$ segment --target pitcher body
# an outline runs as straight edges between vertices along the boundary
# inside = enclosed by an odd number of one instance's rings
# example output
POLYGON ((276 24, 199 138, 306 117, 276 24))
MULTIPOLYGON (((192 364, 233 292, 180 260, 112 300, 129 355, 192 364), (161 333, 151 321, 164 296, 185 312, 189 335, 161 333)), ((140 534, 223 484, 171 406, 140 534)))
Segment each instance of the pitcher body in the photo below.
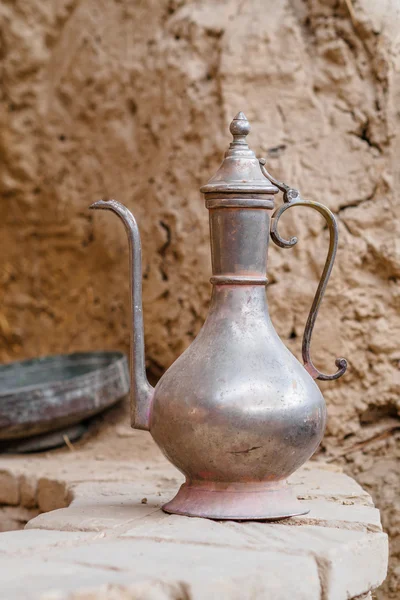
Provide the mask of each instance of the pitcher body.
POLYGON ((260 286, 214 286, 209 314, 202 329, 192 344, 167 371, 156 386, 151 412, 150 432, 167 457, 185 475, 186 480, 177 497, 164 507, 167 511, 189 515, 195 510, 197 516, 234 519, 257 518, 273 518, 302 513, 302 508, 286 485, 286 479, 314 453, 322 438, 326 415, 325 402, 315 382, 283 344, 274 329, 268 314, 264 288, 260 286))
POLYGON ((94 208, 110 208, 120 216, 126 227, 131 247, 132 283, 131 290, 133 325, 131 352, 132 425, 149 431, 164 454, 185 476, 186 480, 174 498, 163 507, 166 512, 219 519, 276 519, 305 513, 309 510, 296 498, 286 478, 312 456, 322 439, 326 420, 326 409, 323 397, 314 379, 338 379, 345 371, 348 363, 343 359, 336 359, 337 372, 326 376, 316 368, 310 358, 310 344, 313 327, 334 260, 337 244, 337 225, 332 213, 322 204, 304 201, 298 191, 274 179, 265 169, 265 161, 258 160, 245 141, 251 127, 243 113, 239 113, 230 125, 233 140, 217 173, 202 189, 210 215, 210 229, 213 291, 208 316, 196 339, 163 375, 153 391, 145 375, 142 308, 140 236, 133 217, 126 208, 114 201, 99 201, 94 208), (269 316, 266 293, 269 236, 281 247, 292 247, 297 239, 284 240, 278 233, 279 218, 289 208, 296 205, 313 207, 326 218, 330 234, 329 252, 307 323, 303 339, 303 366, 288 350, 277 335, 269 316), (274 196, 280 189, 284 194, 284 204, 274 212, 274 196))

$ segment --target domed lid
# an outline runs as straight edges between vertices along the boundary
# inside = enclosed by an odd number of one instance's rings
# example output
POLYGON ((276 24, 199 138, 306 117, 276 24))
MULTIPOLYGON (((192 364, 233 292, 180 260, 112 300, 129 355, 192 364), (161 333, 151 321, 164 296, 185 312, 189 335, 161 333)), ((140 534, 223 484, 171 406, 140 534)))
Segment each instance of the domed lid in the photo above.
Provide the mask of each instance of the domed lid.
POLYGON ((250 124, 243 112, 239 112, 230 124, 230 131, 233 136, 233 139, 222 163, 216 174, 209 180, 207 184, 201 187, 200 191, 205 194, 218 192, 247 194, 274 194, 279 191, 277 187, 270 183, 262 173, 259 162, 255 154, 249 147, 247 143, 246 138, 251 129, 250 124))

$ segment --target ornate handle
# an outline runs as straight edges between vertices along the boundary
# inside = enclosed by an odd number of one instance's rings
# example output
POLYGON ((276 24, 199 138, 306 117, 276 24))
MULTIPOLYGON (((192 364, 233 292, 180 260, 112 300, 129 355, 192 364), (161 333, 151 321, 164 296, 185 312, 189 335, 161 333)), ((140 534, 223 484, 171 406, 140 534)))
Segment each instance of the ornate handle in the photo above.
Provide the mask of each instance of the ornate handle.
POLYGON ((263 173, 266 178, 283 192, 283 198, 284 204, 276 210, 273 216, 273 223, 271 229, 271 236, 274 242, 279 246, 283 248, 293 247, 297 242, 297 238, 293 237, 289 240, 283 239, 277 231, 280 218, 285 211, 293 206, 306 206, 314 209, 322 215, 325 219, 329 228, 330 238, 329 249, 321 278, 312 304, 303 335, 302 346, 302 355, 305 367, 308 372, 314 379, 325 380, 333 380, 337 379, 343 375, 347 369, 347 361, 343 358, 336 359, 335 363, 338 368, 337 372, 331 375, 327 375, 320 372, 314 365, 310 356, 310 346, 312 334, 318 313, 333 266, 337 250, 338 236, 338 229, 335 217, 331 211, 323 205, 317 202, 303 200, 298 190, 291 188, 285 184, 278 181, 268 173, 265 167, 265 159, 259 159, 260 166, 263 173))

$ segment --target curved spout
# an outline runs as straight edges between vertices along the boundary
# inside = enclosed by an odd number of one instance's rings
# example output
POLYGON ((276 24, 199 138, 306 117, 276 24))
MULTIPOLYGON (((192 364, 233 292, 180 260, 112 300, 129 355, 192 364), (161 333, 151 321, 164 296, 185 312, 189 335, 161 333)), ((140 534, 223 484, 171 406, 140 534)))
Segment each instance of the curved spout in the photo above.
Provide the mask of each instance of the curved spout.
POLYGON ((149 383, 146 375, 145 364, 144 331, 142 309, 142 274, 140 233, 135 219, 130 211, 122 204, 114 200, 99 200, 90 206, 91 209, 105 209, 112 210, 123 222, 128 235, 130 266, 131 275, 130 280, 130 292, 132 319, 130 357, 130 387, 131 409, 131 426, 138 429, 149 430, 149 416, 154 388, 149 383))

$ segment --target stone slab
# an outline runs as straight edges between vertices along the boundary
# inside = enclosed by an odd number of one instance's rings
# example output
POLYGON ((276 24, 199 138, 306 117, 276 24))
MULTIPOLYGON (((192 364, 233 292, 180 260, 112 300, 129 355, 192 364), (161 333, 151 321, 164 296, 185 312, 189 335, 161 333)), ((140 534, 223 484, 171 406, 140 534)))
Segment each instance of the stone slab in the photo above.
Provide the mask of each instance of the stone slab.
POLYGON ((212 598, 220 600, 235 598, 260 598, 272 597, 276 600, 295 598, 299 600, 320 600, 320 581, 316 562, 309 556, 290 556, 284 553, 266 551, 249 551, 243 548, 232 549, 209 543, 205 545, 146 539, 119 539, 114 541, 105 541, 72 548, 56 550, 51 552, 52 563, 60 561, 64 564, 71 563, 110 570, 131 573, 132 581, 138 578, 159 580, 169 582, 181 581, 188 587, 190 600, 208 600, 212 598))
POLYGON ((106 531, 129 527, 133 520, 140 519, 160 510, 161 505, 165 502, 174 494, 174 490, 159 492, 154 482, 122 483, 112 483, 94 482, 89 484, 81 484, 72 488, 72 495, 73 499, 69 507, 40 515, 27 524, 27 529, 52 529, 68 531, 106 531))
POLYGON ((2 469, 4 470, 0 470, 0 504, 16 505, 19 504, 20 497, 19 490, 19 483, 17 478, 7 469, 2 469))
POLYGON ((102 568, 95 568, 70 562, 56 562, 49 560, 44 560, 40 557, 31 557, 21 558, 1 558, 0 566, 1 578, 1 600, 41 600, 45 594, 54 591, 62 591, 68 598, 68 594, 81 588, 91 587, 98 585, 111 583, 128 584, 132 582, 132 577, 129 573, 109 570, 102 568))
POLYGON ((387 536, 383 533, 372 535, 368 532, 306 525, 292 527, 284 521, 277 523, 267 523, 251 522, 247 523, 223 522, 215 522, 171 515, 154 514, 137 523, 121 536, 158 542, 162 541, 179 544, 196 544, 246 549, 256 551, 273 551, 277 554, 281 553, 314 557, 319 569, 322 582, 327 580, 325 595, 326 600, 338 600, 356 596, 378 586, 385 577, 388 557, 387 546, 387 536))
POLYGON ((105 460, 72 453, 67 454, 40 456, 33 462, 23 457, 0 458, 0 473, 6 483, 2 500, 17 508, 18 504, 47 511, 30 520, 24 531, 0 535, 0 571, 5 573, 5 598, 108 599, 107 590, 117 598, 156 600, 262 600, 267 597, 277 600, 348 600, 368 594, 384 580, 386 574, 388 546, 386 535, 382 531, 379 515, 369 495, 358 484, 331 465, 309 463, 291 477, 290 483, 301 502, 310 509, 309 514, 277 522, 221 522, 164 514, 160 507, 175 494, 183 477, 156 452, 149 460, 105 460), (24 584, 19 575, 24 572, 24 584))
POLYGON ((350 504, 347 502, 330 502, 323 499, 300 501, 311 510, 308 514, 299 516, 294 519, 287 519, 286 524, 300 525, 304 524, 338 528, 342 529, 363 530, 371 532, 375 532, 382 531, 382 528, 379 510, 368 504, 353 502, 350 504))
MULTIPOLYGON (((86 587, 76 592, 51 591, 40 596, 40 600, 189 600, 189 593, 186 585, 181 582, 172 583, 153 580, 152 581, 142 582, 127 585, 111 583, 94 587, 86 587)), ((372 600, 370 599, 359 599, 362 600, 372 600)))
MULTIPOLYGON (((120 482, 116 486, 115 482, 104 482, 98 481, 80 484, 72 484, 71 489, 72 502, 68 508, 43 514, 31 520, 27 527, 32 528, 90 531, 108 530, 123 527, 132 520, 144 517, 156 511, 173 496, 177 489, 176 484, 167 478, 156 478, 152 481, 120 482)), ((371 506, 371 502, 364 501, 365 495, 363 490, 361 503, 357 499, 349 500, 349 493, 354 493, 351 479, 344 475, 336 479, 345 495, 340 499, 338 494, 335 502, 321 494, 313 500, 301 500, 311 510, 308 514, 285 521, 293 525, 306 524, 316 524, 329 527, 359 529, 366 529, 370 531, 381 531, 379 510, 371 506)), ((316 476, 314 473, 313 478, 315 483, 316 476)))
POLYGON ((31 556, 33 551, 36 555, 44 550, 51 551, 55 548, 67 546, 73 546, 85 542, 93 541, 100 538, 95 535, 76 532, 48 531, 44 530, 22 530, 18 531, 5 532, 0 535, 0 555, 7 555, 7 557, 15 556, 20 557, 27 556, 31 556))
POLYGON ((308 500, 323 499, 341 503, 355 503, 373 506, 371 496, 353 479, 336 469, 323 468, 323 463, 317 463, 314 468, 307 464, 290 477, 289 483, 295 486, 297 496, 301 499, 308 500))

